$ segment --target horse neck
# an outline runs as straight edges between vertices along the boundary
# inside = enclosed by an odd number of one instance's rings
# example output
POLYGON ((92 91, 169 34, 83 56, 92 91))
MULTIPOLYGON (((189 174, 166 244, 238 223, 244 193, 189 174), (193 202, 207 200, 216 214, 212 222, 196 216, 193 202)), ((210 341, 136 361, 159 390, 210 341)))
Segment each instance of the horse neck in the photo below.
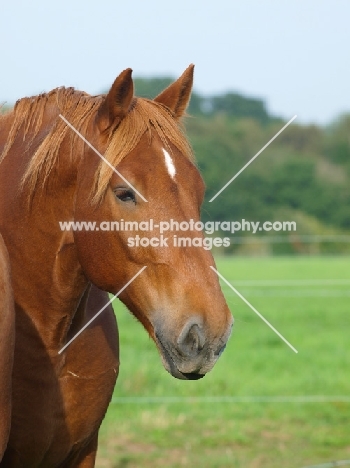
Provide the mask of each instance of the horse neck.
MULTIPOLYGON (((83 273, 79 264, 72 234, 60 230, 59 221, 73 220, 74 201, 78 158, 71 160, 63 142, 59 157, 60 165, 54 176, 54 183, 49 183, 46 191, 33 195, 30 210, 28 203, 28 194, 25 189, 20 190, 19 183, 31 155, 35 152, 40 136, 40 131, 29 150, 26 154, 17 142, 2 162, 0 166, 0 231, 3 235, 10 254, 15 302, 31 319, 42 337, 50 346, 63 340, 82 297, 88 286, 88 282, 83 273)), ((43 119, 43 126, 52 118, 52 109, 49 109, 51 118, 43 119)))

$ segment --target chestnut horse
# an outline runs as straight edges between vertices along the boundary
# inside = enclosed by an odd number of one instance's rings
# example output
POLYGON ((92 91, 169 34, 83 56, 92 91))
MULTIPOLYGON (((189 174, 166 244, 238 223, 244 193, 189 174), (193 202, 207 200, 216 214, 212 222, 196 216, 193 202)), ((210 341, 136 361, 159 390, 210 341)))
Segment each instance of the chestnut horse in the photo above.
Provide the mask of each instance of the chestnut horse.
MULTIPOLYGON (((210 252, 194 246, 176 247, 169 241, 168 246, 130 247, 128 241, 131 233, 99 230, 61 231, 59 221, 101 222, 119 220, 138 222, 153 219, 155 226, 164 220, 198 221, 204 194, 204 186, 180 123, 189 101, 193 78, 193 66, 189 66, 182 76, 153 100, 134 98, 131 70, 127 69, 118 76, 107 95, 93 96, 68 88, 60 88, 39 96, 19 100, 13 111, 0 118, 0 227, 10 258, 16 317, 11 432, 1 467, 94 467, 98 432, 113 392, 119 366, 117 329, 113 309, 109 307, 61 353, 62 348, 88 320, 108 302, 107 292, 115 294, 145 266, 144 270, 118 296, 145 328, 157 346, 166 370, 179 379, 199 379, 212 368, 225 346, 231 332, 232 320, 216 275, 210 267, 215 264, 210 252), (70 123, 94 148, 85 143, 66 122, 70 123), (106 158, 102 161, 93 148, 106 158)), ((150 239, 161 233, 156 230, 134 232, 150 239)), ((202 237, 202 233, 187 232, 186 237, 202 237)))

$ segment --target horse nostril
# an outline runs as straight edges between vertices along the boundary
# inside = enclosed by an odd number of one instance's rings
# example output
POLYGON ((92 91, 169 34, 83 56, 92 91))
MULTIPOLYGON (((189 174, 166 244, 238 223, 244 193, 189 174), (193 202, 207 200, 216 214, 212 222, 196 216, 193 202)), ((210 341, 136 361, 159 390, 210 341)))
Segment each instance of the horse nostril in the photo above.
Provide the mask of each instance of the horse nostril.
POLYGON ((224 350, 225 350, 226 346, 226 344, 222 345, 221 345, 214 354, 216 354, 214 355, 220 357, 224 350))
POLYGON ((197 323, 191 322, 185 326, 180 335, 178 341, 179 351, 184 355, 189 357, 193 357, 199 354, 199 352, 203 349, 205 342, 205 338, 204 334, 202 330, 197 323))

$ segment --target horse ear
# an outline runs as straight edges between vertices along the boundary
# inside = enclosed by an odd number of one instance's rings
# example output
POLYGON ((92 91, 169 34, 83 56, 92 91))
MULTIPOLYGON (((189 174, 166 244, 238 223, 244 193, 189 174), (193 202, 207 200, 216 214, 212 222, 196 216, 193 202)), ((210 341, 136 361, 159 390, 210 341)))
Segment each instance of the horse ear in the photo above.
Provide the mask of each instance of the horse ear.
POLYGON ((125 117, 129 110, 132 102, 134 90, 132 78, 132 69, 128 68, 121 73, 116 79, 97 112, 97 124, 101 132, 108 130, 113 124, 113 127, 117 126, 124 117, 125 117))
POLYGON ((194 66, 195 65, 191 64, 178 79, 168 87, 153 100, 164 105, 170 109, 174 114, 175 118, 180 118, 185 112, 189 102, 193 83, 193 78, 194 66))

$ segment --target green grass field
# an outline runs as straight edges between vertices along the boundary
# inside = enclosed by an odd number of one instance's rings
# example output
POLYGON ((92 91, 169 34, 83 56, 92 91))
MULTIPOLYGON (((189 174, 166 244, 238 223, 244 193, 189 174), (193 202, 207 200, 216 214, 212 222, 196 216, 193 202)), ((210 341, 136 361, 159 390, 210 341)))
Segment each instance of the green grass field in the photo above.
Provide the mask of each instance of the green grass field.
POLYGON ((213 370, 201 381, 179 381, 170 376, 163 368, 155 346, 143 329, 119 303, 115 307, 119 324, 121 344, 121 368, 112 403, 100 431, 99 453, 96 466, 100 468, 158 467, 299 468, 350 459, 350 258, 342 257, 293 257, 287 258, 238 258, 218 259, 217 268, 297 350, 297 355, 239 298, 227 286, 223 285, 229 306, 235 318, 234 332, 226 349, 213 370), (303 401, 304 397, 335 397, 333 401, 303 401), (282 397, 290 397, 291 401, 277 401, 282 397))

